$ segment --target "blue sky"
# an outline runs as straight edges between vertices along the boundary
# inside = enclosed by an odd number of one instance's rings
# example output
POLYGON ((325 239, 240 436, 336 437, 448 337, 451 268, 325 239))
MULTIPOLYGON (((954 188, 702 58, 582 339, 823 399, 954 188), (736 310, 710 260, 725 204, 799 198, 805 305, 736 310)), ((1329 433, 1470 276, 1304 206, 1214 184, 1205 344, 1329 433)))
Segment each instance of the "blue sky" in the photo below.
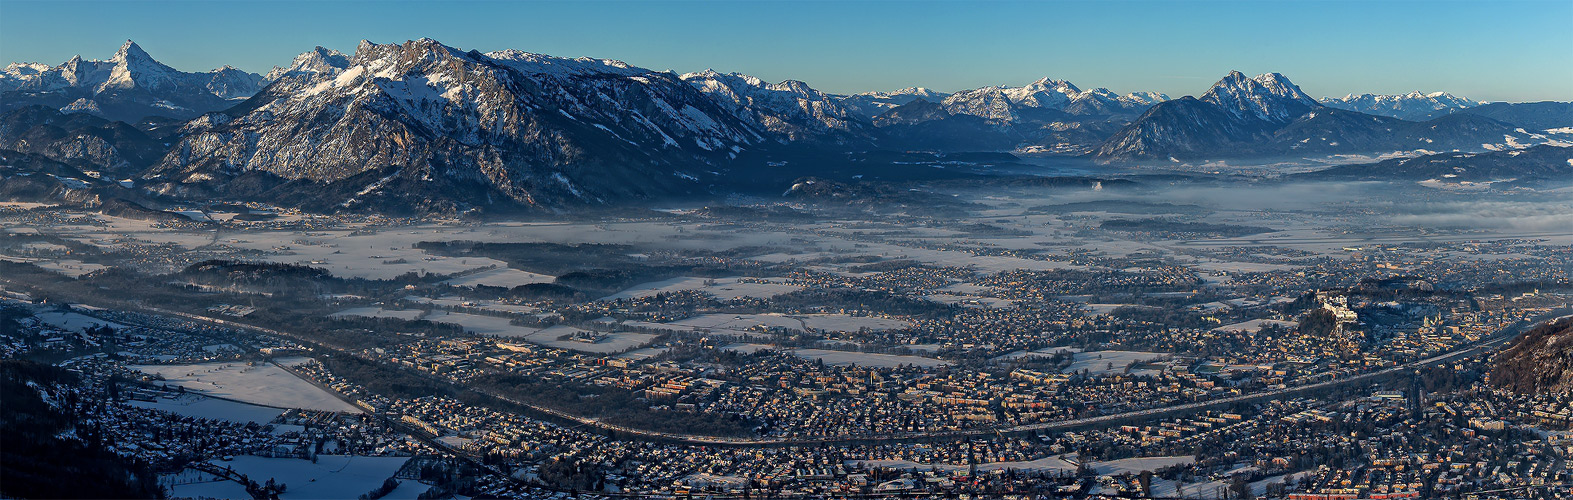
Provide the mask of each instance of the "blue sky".
POLYGON ((1175 96, 1200 93, 1229 70, 1284 73, 1313 96, 1443 90, 1480 100, 1573 100, 1573 1, 1228 1, 900 2, 892 1, 698 2, 314 1, 65 1, 0 0, 0 62, 25 61, 58 64, 78 53, 89 59, 106 59, 128 37, 164 63, 191 72, 228 64, 259 73, 317 45, 350 52, 362 38, 382 43, 429 37, 455 47, 485 51, 510 48, 555 55, 613 58, 656 70, 745 72, 768 80, 799 79, 828 92, 852 92, 922 86, 948 91, 994 84, 1022 85, 1045 76, 1118 91, 1160 91, 1175 96))

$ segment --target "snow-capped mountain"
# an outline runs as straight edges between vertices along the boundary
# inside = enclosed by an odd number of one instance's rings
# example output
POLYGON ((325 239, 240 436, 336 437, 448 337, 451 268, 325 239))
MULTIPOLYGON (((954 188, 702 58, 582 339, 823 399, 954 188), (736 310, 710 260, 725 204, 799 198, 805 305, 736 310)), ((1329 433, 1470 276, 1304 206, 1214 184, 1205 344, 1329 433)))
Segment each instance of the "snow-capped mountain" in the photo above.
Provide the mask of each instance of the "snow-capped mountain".
POLYGON ((872 119, 894 108, 920 100, 935 103, 941 102, 948 94, 921 87, 910 87, 890 92, 869 92, 850 95, 841 98, 840 103, 854 114, 865 119, 872 119))
POLYGON ((8 109, 37 104, 59 109, 64 112, 84 112, 122 121, 133 122, 147 116, 160 116, 185 119, 233 105, 235 101, 257 93, 262 77, 226 66, 206 73, 187 73, 176 70, 155 60, 129 39, 109 60, 85 60, 79 55, 56 67, 33 63, 8 65, 0 78, 0 89, 5 97, 0 109, 8 109))
POLYGON ((1536 141, 1530 134, 1518 131, 1512 125, 1475 115, 1448 116, 1421 123, 1327 107, 1310 98, 1284 76, 1273 72, 1249 78, 1235 70, 1212 86, 1201 98, 1186 97, 1158 104, 1099 145, 1093 156, 1101 160, 1177 159, 1182 160, 1232 157, 1306 155, 1479 148, 1484 144, 1514 143, 1528 144, 1536 141))
POLYGON ((1422 120, 1439 112, 1471 108, 1485 103, 1460 97, 1444 92, 1423 93, 1416 91, 1405 94, 1392 95, 1364 94, 1349 94, 1341 98, 1325 97, 1319 101, 1325 106, 1365 113, 1409 120, 1422 120))
POLYGON ((25 82, 35 79, 54 68, 46 64, 40 63, 20 63, 12 62, 0 71, 0 91, 7 91, 14 90, 25 82))
POLYGON ((1083 116, 1139 113, 1156 102, 1160 102, 1168 97, 1155 93, 1141 93, 1121 96, 1103 88, 1084 91, 1067 81, 1044 78, 1022 87, 993 86, 956 92, 941 101, 948 112, 958 115, 972 115, 1003 124, 1030 122, 1053 121, 1065 115, 1083 116))
POLYGON ((188 123, 175 147, 142 177, 164 193, 265 198, 323 209, 343 208, 406 211, 456 211, 471 208, 548 207, 701 192, 731 158, 767 135, 673 74, 650 71, 609 60, 559 58, 513 51, 482 53, 452 48, 426 38, 397 45, 362 42, 353 55, 340 61, 331 51, 315 50, 297 57, 291 68, 273 72, 274 83, 244 105, 221 113, 210 113, 188 123))
POLYGON ((250 199, 325 211, 451 212, 529 207, 549 209, 705 192, 814 174, 828 162, 845 162, 849 151, 1011 152, 1058 155, 1092 154, 1098 160, 1227 158, 1413 151, 1479 150, 1546 142, 1543 130, 1573 126, 1573 105, 1558 102, 1478 105, 1444 94, 1348 97, 1324 107, 1276 72, 1252 77, 1232 71, 1198 98, 1081 89, 1068 82, 1045 78, 1022 87, 994 86, 947 94, 920 88, 846 96, 828 95, 796 79, 773 84, 742 74, 656 72, 611 59, 564 58, 513 50, 479 53, 425 39, 398 44, 361 43, 351 55, 316 46, 263 77, 227 67, 205 73, 184 73, 160 64, 130 41, 108 61, 73 59, 61 65, 9 64, 0 73, 0 155, 135 178, 137 188, 188 199, 250 199), (1437 117, 1423 123, 1339 108, 1346 105, 1431 110, 1437 117))
POLYGON ((301 54, 295 57, 289 66, 280 67, 276 66, 263 77, 264 83, 271 83, 287 77, 311 78, 324 73, 336 73, 349 67, 349 58, 338 51, 318 46, 312 50, 301 54))
POLYGON ((213 71, 205 86, 209 92, 221 98, 232 100, 239 100, 247 98, 255 94, 260 90, 263 83, 260 77, 256 74, 247 72, 226 65, 213 71))
POLYGON ((1281 74, 1269 73, 1248 78, 1238 70, 1232 72, 1216 83, 1201 97, 1201 101, 1217 105, 1234 116, 1279 124, 1286 123, 1314 109, 1321 107, 1320 103, 1306 94, 1281 74))
POLYGON ((762 128, 780 136, 785 141, 829 138, 840 143, 850 139, 849 134, 862 135, 864 127, 860 119, 856 118, 836 99, 796 80, 788 80, 778 83, 768 83, 754 77, 737 73, 723 74, 710 69, 702 72, 684 74, 680 78, 724 105, 730 105, 735 113, 752 120, 762 128))

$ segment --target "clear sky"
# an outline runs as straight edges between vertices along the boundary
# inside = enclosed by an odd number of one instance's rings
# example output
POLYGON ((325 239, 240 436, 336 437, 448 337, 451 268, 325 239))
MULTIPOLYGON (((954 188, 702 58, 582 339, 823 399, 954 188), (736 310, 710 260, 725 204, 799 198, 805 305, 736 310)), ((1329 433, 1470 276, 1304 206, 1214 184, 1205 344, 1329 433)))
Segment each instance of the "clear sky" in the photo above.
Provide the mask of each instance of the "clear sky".
POLYGON ((0 0, 0 62, 25 61, 58 64, 78 53, 89 59, 106 59, 127 39, 132 39, 160 61, 186 71, 208 70, 225 64, 260 73, 318 45, 350 53, 361 38, 382 43, 429 37, 455 47, 486 51, 509 48, 561 56, 613 58, 655 70, 745 72, 767 80, 800 79, 824 91, 844 93, 921 86, 948 91, 997 84, 1022 85, 1045 76, 1068 80, 1083 88, 1106 87, 1119 92, 1158 91, 1175 96, 1199 94, 1230 70, 1284 73, 1312 96, 1442 90, 1481 100, 1573 100, 1573 0, 1423 1, 1073 1, 1053 2, 739 1, 735 2, 283 1, 146 1, 0 0))

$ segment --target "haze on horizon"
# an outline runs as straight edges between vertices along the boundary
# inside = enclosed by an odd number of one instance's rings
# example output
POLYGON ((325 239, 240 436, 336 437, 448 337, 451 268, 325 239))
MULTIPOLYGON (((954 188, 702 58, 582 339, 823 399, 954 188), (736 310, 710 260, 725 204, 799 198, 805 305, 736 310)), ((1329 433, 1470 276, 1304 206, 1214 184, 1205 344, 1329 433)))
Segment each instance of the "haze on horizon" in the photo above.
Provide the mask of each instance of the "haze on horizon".
POLYGON ((359 39, 385 43, 428 37, 456 47, 486 51, 510 48, 559 56, 609 58, 656 70, 744 72, 771 81, 798 79, 827 92, 851 93, 921 86, 945 92, 991 85, 1023 85, 1043 77, 1068 80, 1083 88, 1106 87, 1118 92, 1159 91, 1174 97, 1196 95, 1229 71, 1285 73, 1313 97, 1442 91, 1474 99, 1492 101, 1570 100, 1573 77, 1573 1, 1540 0, 1489 2, 1389 2, 1295 1, 1273 2, 850 2, 517 2, 225 2, 57 2, 6 0, 0 3, 0 63, 35 62, 56 65, 75 55, 106 60, 125 39, 134 40, 160 61, 188 72, 229 65, 260 74, 317 45, 352 53, 359 39))

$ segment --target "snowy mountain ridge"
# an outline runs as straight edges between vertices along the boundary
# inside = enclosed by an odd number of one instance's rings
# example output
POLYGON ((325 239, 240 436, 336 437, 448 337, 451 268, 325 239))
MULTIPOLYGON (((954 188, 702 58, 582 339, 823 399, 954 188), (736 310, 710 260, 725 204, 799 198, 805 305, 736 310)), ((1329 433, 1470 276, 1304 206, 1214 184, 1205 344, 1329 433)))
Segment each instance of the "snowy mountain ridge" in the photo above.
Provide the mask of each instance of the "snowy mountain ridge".
POLYGON ((1340 98, 1324 97, 1320 101, 1324 106, 1409 120, 1422 119, 1437 112, 1466 109, 1485 104, 1485 102, 1459 97, 1446 92, 1435 92, 1425 93, 1414 91, 1406 94, 1384 95, 1366 93, 1357 95, 1352 93, 1340 98))
POLYGON ((769 133, 738 117, 672 73, 654 72, 612 61, 558 58, 507 50, 488 54, 456 49, 426 38, 399 44, 363 43, 340 63, 334 53, 315 50, 299 56, 266 90, 243 107, 194 119, 181 130, 180 142, 142 177, 146 183, 165 193, 192 196, 274 197, 281 184, 305 202, 331 207, 385 210, 452 211, 493 207, 548 207, 701 191, 732 156, 764 140, 769 133))
POLYGON ((1093 154, 1100 161, 1129 160, 1185 160, 1234 157, 1260 157, 1334 154, 1349 151, 1463 150, 1542 142, 1546 139, 1507 123, 1476 115, 1452 115, 1419 122, 1326 106, 1309 97, 1287 78, 1274 72, 1250 77, 1233 70, 1198 99, 1188 96, 1156 105, 1103 142, 1093 154))
POLYGON ((684 74, 679 77, 702 92, 715 98, 723 104, 730 104, 735 112, 771 132, 782 135, 785 140, 794 141, 860 131, 864 126, 834 97, 819 91, 799 80, 787 80, 777 83, 769 83, 755 77, 738 73, 722 73, 712 70, 684 74))
POLYGON ((924 101, 938 103, 950 95, 922 87, 909 87, 889 92, 864 92, 840 97, 840 103, 850 111, 865 119, 872 119, 894 108, 917 101, 924 101))
POLYGON ((203 73, 182 72, 157 61, 131 40, 127 40, 111 58, 106 60, 85 60, 79 55, 53 68, 41 63, 12 63, 0 71, 0 91, 7 96, 5 109, 34 104, 41 104, 70 112, 88 112, 123 121, 134 121, 148 115, 188 118, 198 114, 232 105, 232 101, 254 95, 260 88, 263 77, 227 66, 203 73))
POLYGON ((1078 116, 1139 113, 1152 104, 1168 99, 1164 94, 1147 92, 1119 95, 1104 88, 1083 91, 1070 82, 1046 77, 1021 87, 992 86, 956 92, 945 98, 941 103, 949 113, 976 116, 1000 123, 1009 124, 1032 119, 1034 112, 1059 111, 1078 116))
POLYGON ((1280 73, 1270 73, 1249 77, 1238 71, 1232 71, 1213 85, 1199 100, 1219 106, 1236 117, 1251 117, 1271 123, 1283 124, 1323 105, 1303 92, 1280 73))

